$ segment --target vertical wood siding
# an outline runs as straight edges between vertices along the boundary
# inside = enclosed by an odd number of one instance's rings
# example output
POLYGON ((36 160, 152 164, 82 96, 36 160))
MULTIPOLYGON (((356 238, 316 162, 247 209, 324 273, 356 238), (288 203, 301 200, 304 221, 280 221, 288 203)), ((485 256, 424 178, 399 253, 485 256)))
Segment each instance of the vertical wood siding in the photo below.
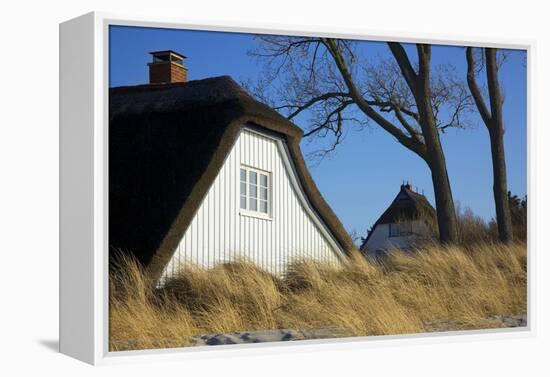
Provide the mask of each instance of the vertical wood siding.
POLYGON ((164 279, 172 275, 177 271, 180 264, 191 263, 210 268, 219 263, 233 260, 240 257, 247 258, 266 270, 276 274, 284 273, 286 265, 295 258, 305 257, 327 262, 340 263, 337 251, 305 208, 306 205, 293 187, 290 174, 295 174, 286 168, 278 141, 273 137, 244 129, 240 135, 183 237, 163 274, 164 279), (240 180, 239 175, 241 164, 269 172, 271 176, 270 199, 270 219, 249 216, 240 212, 239 198, 240 180))

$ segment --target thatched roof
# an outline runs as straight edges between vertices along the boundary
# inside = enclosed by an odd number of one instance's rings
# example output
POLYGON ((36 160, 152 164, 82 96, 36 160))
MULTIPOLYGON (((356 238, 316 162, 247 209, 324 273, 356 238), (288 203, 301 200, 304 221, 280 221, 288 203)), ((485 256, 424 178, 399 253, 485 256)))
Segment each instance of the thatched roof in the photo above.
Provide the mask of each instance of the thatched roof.
POLYGON ((169 261, 204 197, 219 172, 243 125, 250 125, 277 133, 285 139, 301 183, 311 204, 343 249, 348 252, 356 248, 339 220, 322 197, 309 173, 299 147, 303 131, 268 106, 255 100, 228 76, 183 83, 112 88, 110 92, 109 143, 109 241, 111 248, 133 253, 147 268, 153 278, 158 278, 169 261))
POLYGON ((400 191, 390 205, 375 223, 360 248, 363 249, 377 225, 382 224, 397 223, 401 221, 414 220, 419 220, 432 221, 436 219, 436 212, 425 196, 414 191, 412 189, 410 185, 406 184, 407 185, 401 185, 400 191))

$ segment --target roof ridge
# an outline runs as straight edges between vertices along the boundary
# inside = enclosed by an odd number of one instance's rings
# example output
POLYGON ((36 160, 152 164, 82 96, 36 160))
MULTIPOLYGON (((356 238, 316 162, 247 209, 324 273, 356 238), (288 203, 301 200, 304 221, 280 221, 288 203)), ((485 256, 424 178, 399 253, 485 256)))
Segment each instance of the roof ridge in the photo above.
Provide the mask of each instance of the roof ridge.
POLYGON ((108 90, 117 92, 121 91, 125 91, 156 90, 168 89, 182 87, 186 87, 216 81, 226 81, 231 84, 235 85, 235 87, 248 94, 230 75, 220 75, 201 79, 191 80, 185 82, 163 83, 151 83, 132 85, 126 85, 111 87, 108 90))

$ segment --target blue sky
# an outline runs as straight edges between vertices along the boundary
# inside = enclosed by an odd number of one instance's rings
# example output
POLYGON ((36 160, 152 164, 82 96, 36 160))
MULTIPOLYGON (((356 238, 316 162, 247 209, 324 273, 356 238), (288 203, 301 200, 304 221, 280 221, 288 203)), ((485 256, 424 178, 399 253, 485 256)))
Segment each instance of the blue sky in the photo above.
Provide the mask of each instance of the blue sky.
MULTIPOLYGON (((407 179, 419 192, 423 191, 433 205, 434 199, 430 175, 426 165, 422 160, 399 144, 385 131, 373 126, 360 131, 349 130, 343 143, 335 153, 318 164, 311 163, 311 172, 321 192, 349 231, 355 230, 362 235, 366 235, 366 229, 372 225, 396 195, 402 182, 407 179)), ((237 81, 256 80, 261 72, 262 65, 246 53, 258 45, 253 36, 248 34, 116 26, 110 29, 110 87, 148 83, 147 63, 151 60, 149 51, 170 49, 178 51, 187 56, 188 78, 193 80, 222 75, 230 75, 237 81)), ((441 136, 455 202, 470 208, 477 214, 488 220, 494 217, 494 205, 492 193, 492 172, 488 132, 476 114, 472 118, 473 126, 465 130, 450 130, 441 136)), ((527 185, 526 75, 525 52, 513 50, 508 56, 500 71, 500 80, 504 96, 505 142, 509 190, 520 196, 526 195, 527 185)), ((434 46, 432 52, 432 65, 449 62, 455 66, 459 77, 465 77, 465 65, 464 50, 460 47, 434 46)), ((375 57, 388 52, 385 44, 365 41, 360 47, 375 57)), ((317 148, 316 142, 301 142, 304 155, 317 148)), ((304 128, 306 119, 297 119, 297 125, 304 128)))

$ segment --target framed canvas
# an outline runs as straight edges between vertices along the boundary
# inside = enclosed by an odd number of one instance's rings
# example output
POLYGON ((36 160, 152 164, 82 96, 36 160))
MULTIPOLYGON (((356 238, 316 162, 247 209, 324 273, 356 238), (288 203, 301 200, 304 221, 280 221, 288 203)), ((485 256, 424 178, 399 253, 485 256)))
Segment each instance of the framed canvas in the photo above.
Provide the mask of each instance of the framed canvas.
POLYGON ((529 245, 532 194, 529 173, 531 55, 534 47, 530 41, 437 39, 418 34, 375 34, 357 30, 318 30, 309 28, 255 27, 231 24, 201 25, 178 20, 124 16, 92 12, 60 25, 60 351, 92 365, 155 358, 180 358, 377 346, 385 343, 434 342, 534 335, 532 288, 534 254, 529 245))

